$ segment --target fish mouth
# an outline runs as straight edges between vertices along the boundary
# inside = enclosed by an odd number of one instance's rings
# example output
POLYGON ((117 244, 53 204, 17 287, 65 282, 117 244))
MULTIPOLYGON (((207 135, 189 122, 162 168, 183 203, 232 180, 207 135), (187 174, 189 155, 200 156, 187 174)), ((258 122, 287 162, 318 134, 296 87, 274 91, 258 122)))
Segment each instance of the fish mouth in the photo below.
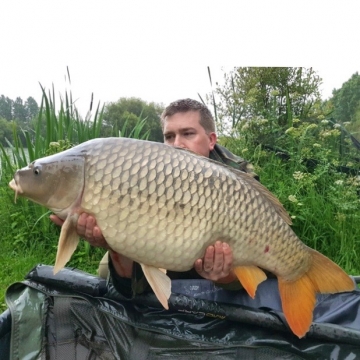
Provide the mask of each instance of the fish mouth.
POLYGON ((11 189, 15 191, 15 197, 14 201, 16 204, 18 194, 22 194, 23 192, 23 191, 21 187, 16 181, 16 176, 10 181, 9 185, 11 189))

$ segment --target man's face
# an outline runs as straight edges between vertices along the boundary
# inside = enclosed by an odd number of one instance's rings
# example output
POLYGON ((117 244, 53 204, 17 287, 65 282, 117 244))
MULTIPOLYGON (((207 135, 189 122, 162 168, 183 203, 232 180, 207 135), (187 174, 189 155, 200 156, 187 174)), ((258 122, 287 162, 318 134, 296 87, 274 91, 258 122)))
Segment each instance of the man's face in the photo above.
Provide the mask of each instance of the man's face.
POLYGON ((213 149, 217 139, 215 132, 206 133, 205 129, 200 125, 200 113, 197 111, 189 111, 187 112, 177 113, 171 116, 167 116, 165 119, 163 132, 164 136, 164 143, 168 145, 174 146, 187 149, 204 156, 208 157, 211 150, 213 149))

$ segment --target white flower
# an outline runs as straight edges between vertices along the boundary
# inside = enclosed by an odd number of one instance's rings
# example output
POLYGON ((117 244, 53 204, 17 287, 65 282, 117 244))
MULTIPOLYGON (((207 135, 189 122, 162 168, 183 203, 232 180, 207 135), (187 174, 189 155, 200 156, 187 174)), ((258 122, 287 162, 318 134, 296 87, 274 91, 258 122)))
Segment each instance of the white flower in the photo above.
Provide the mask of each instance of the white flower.
POLYGON ((324 119, 325 120, 321 120, 321 123, 325 125, 326 125, 330 122, 328 120, 324 119))
POLYGON ((325 138, 330 136, 333 134, 329 131, 324 131, 319 135, 325 138))
POLYGON ((336 128, 341 128, 341 124, 334 124, 333 127, 336 128))
POLYGON ((311 125, 307 126, 306 130, 310 130, 311 129, 319 127, 315 124, 309 124, 311 125))
POLYGON ((297 171, 293 173, 293 175, 294 179, 299 180, 303 179, 304 177, 304 173, 300 172, 301 171, 297 171))
POLYGON ((288 200, 294 203, 297 203, 299 201, 295 198, 297 197, 293 195, 289 195, 288 198, 288 200))
POLYGON ((313 147, 318 148, 322 147, 321 146, 320 144, 316 143, 315 144, 314 142, 313 147))
POLYGON ((342 180, 338 180, 334 182, 336 183, 334 184, 339 185, 343 185, 344 181, 342 180))

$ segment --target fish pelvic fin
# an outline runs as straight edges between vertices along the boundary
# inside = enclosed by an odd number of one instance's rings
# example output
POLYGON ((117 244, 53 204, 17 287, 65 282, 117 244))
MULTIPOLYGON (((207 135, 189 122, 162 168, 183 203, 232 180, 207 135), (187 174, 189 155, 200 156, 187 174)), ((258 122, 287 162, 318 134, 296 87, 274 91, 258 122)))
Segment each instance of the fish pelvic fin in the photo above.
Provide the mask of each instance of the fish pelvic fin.
POLYGON ((79 236, 76 230, 76 226, 79 215, 75 213, 68 216, 62 226, 59 240, 57 252, 56 259, 53 272, 55 274, 61 270, 66 264, 70 259, 72 255, 76 249, 79 242, 79 236))
POLYGON ((265 280, 267 277, 263 270, 253 265, 248 266, 239 266, 234 268, 233 270, 238 279, 251 298, 254 298, 258 285, 265 280))
POLYGON ((278 278, 279 290, 284 314, 289 326, 295 335, 301 338, 307 333, 311 325, 313 318, 313 312, 316 302, 316 293, 334 293, 351 291, 355 289, 355 285, 352 279, 337 265, 325 256, 312 249, 308 249, 312 256, 312 263, 308 272, 298 279, 294 281, 286 281, 280 277, 278 278))
POLYGON ((148 282, 155 294, 158 299, 165 309, 169 310, 168 301, 171 294, 171 281, 169 277, 164 273, 164 269, 160 269, 149 265, 142 264, 140 263, 145 276, 148 282))

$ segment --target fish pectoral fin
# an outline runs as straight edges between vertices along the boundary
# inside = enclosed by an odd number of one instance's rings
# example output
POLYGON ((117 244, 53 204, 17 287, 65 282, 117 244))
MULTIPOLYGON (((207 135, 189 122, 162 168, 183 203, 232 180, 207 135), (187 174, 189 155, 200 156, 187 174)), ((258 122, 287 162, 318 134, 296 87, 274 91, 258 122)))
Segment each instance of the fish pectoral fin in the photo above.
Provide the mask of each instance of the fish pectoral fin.
POLYGON ((76 231, 76 226, 79 214, 70 214, 66 219, 62 226, 59 240, 58 245, 57 253, 53 273, 55 274, 63 268, 70 259, 72 255, 76 249, 79 242, 79 236, 76 231))
POLYGON ((234 268, 233 270, 237 277, 240 282, 249 295, 250 297, 254 298, 258 285, 265 280, 267 277, 263 270, 253 265, 247 266, 239 266, 234 268))
POLYGON ((287 281, 279 277, 278 282, 279 290, 282 303, 282 308, 286 319, 293 333, 300 338, 304 336, 310 328, 313 318, 313 312, 316 302, 316 293, 333 293, 351 291, 355 289, 355 285, 352 279, 337 265, 323 255, 312 249, 308 249, 312 257, 312 262, 308 271, 301 277, 294 281, 287 281))
POLYGON ((153 290, 158 299, 165 309, 169 310, 168 301, 171 294, 171 281, 169 277, 164 273, 164 269, 160 269, 149 265, 140 264, 147 280, 149 284, 153 290))

